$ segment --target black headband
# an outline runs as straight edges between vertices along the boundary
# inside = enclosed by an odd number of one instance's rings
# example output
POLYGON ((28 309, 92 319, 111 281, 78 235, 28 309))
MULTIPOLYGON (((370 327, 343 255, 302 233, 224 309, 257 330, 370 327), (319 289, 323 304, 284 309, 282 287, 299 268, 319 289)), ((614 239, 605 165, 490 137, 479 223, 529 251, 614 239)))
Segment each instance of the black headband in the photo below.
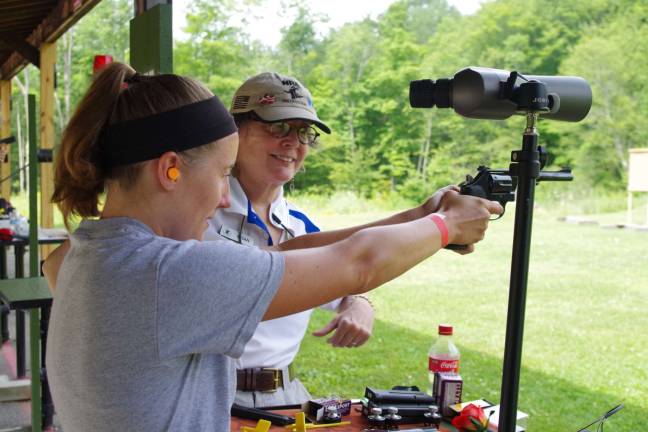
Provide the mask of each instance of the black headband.
POLYGON ((176 109, 133 120, 112 124, 105 127, 100 141, 101 157, 101 163, 107 168, 140 162, 157 158, 167 151, 180 152, 212 142, 237 132, 237 128, 230 114, 218 98, 215 96, 209 99, 183 106, 176 109))

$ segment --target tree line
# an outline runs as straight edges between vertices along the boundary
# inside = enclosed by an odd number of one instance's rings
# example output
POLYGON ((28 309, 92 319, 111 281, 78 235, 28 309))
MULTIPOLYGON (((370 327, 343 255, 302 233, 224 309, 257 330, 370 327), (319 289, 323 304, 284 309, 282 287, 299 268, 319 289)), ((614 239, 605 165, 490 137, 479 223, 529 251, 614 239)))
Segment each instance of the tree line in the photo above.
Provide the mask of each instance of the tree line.
MULTIPOLYGON (((187 14, 186 39, 174 42, 174 71, 200 80, 225 101, 229 101, 235 89, 247 78, 261 71, 272 70, 297 77, 311 90, 319 116, 332 128, 333 135, 324 135, 319 149, 308 157, 306 171, 295 178, 297 190, 321 194, 348 189, 366 197, 393 194, 418 200, 439 186, 458 181, 482 164, 505 169, 510 161, 510 151, 519 148, 525 120, 517 116, 504 121, 471 120, 460 117, 451 110, 412 110, 408 98, 409 82, 415 79, 449 77, 465 66, 483 66, 537 75, 574 75, 584 77, 592 86, 594 101, 590 115, 580 123, 540 121, 540 141, 549 150, 548 168, 572 166, 577 184, 585 190, 624 190, 626 180, 629 148, 646 146, 648 103, 648 56, 644 55, 648 40, 648 4, 641 0, 497 0, 485 3, 475 15, 463 16, 444 0, 396 0, 380 17, 348 23, 321 36, 315 29, 327 17, 313 13, 297 1, 282 3, 282 13, 292 18, 292 22, 281 30, 281 42, 273 48, 251 39, 244 24, 233 24, 235 16, 253 16, 264 0, 197 0, 192 2, 187 14)), ((128 59, 128 22, 132 12, 130 0, 104 0, 66 35, 58 47, 57 128, 62 129, 91 78, 92 55, 100 53, 111 54, 118 60, 128 59)), ((28 68, 17 77, 16 97, 37 80, 28 68)), ((19 123, 21 108, 15 111, 19 123)))

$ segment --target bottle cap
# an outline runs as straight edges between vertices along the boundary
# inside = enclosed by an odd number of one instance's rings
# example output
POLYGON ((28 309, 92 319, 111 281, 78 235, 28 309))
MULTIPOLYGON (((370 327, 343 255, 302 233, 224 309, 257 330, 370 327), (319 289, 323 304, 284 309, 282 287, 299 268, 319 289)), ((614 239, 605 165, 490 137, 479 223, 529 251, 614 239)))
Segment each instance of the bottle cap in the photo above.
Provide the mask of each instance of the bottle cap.
POLYGON ((439 335, 452 335, 453 333, 453 328, 451 325, 445 324, 440 324, 438 327, 438 331, 439 335))

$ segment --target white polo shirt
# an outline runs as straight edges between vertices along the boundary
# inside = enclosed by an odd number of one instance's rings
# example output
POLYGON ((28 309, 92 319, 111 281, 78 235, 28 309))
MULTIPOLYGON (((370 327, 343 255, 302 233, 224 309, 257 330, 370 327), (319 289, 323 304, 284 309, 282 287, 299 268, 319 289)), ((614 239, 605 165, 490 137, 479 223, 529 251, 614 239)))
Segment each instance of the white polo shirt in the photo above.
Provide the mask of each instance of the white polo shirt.
MULTIPOLYGON (((311 310, 272 320, 260 322, 252 338, 246 346, 242 355, 236 362, 237 369, 242 369, 258 367, 283 368, 291 364, 297 353, 308 326, 311 310)), ((239 182, 234 177, 230 177, 231 207, 216 211, 216 216, 210 220, 210 224, 204 235, 204 240, 221 240, 225 239, 250 246, 272 245, 272 240, 264 223, 254 211, 239 182)), ((300 209, 285 201, 282 190, 276 200, 270 206, 270 222, 281 231, 280 243, 303 234, 321 231, 300 209)), ((337 310, 341 299, 337 299, 321 307, 333 311, 337 310)))

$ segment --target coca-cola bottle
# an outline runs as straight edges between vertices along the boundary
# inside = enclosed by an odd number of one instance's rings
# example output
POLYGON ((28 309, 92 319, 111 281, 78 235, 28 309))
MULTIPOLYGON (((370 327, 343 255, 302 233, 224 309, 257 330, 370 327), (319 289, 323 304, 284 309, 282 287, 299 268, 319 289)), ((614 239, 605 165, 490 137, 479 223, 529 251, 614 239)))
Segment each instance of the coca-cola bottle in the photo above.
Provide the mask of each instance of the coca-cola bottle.
POLYGON ((442 372, 459 374, 459 369, 460 353, 452 340, 453 326, 441 323, 438 327, 438 338, 431 346, 429 350, 429 360, 428 364, 429 374, 429 379, 431 386, 434 382, 434 377, 436 372, 442 372))

